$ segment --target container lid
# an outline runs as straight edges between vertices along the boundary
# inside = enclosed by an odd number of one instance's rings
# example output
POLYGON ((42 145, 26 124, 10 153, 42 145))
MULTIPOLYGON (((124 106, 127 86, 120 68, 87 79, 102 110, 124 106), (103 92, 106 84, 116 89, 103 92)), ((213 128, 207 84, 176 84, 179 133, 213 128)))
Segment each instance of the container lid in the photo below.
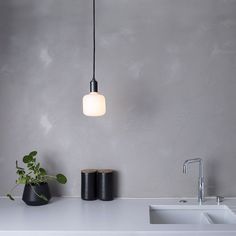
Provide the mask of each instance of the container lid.
POLYGON ((94 173, 98 171, 95 169, 84 169, 80 171, 83 173, 94 173))
POLYGON ((112 173, 114 171, 111 169, 100 169, 99 168, 98 173, 112 173))

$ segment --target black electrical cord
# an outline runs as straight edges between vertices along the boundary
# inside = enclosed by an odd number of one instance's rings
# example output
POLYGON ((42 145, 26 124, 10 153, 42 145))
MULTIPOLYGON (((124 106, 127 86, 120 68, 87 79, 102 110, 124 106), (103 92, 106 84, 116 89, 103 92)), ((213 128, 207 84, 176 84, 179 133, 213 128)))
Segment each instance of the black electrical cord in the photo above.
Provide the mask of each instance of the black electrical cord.
POLYGON ((93 79, 95 79, 95 0, 93 0, 93 79))
POLYGON ((95 45, 95 18, 96 14, 95 16, 95 0, 93 0, 93 76, 91 81, 90 82, 90 92, 98 92, 98 84, 95 78, 95 57, 96 53, 95 55, 96 50, 95 45))

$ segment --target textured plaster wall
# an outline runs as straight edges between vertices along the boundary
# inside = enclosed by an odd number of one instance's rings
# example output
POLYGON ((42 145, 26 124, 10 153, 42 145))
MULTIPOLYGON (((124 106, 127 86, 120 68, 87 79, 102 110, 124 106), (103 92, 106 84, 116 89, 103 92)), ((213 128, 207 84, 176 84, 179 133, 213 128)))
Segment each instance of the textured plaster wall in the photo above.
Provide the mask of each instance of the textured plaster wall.
POLYGON ((118 196, 127 197, 195 196, 196 192, 197 168, 192 166, 188 175, 182 174, 182 164, 185 159, 193 157, 200 157, 204 158, 207 194, 212 195, 236 196, 236 190, 236 0, 97 0, 97 77, 100 89, 107 99, 107 114, 100 118, 89 118, 82 115, 81 97, 88 92, 92 71, 92 1, 84 0, 0 0, 0 195, 4 195, 15 181, 15 159, 21 159, 24 154, 34 149, 39 150, 39 158, 50 173, 64 172, 68 177, 68 184, 62 188, 52 184, 53 193, 74 196, 80 195, 80 168, 113 168, 118 171, 118 196))

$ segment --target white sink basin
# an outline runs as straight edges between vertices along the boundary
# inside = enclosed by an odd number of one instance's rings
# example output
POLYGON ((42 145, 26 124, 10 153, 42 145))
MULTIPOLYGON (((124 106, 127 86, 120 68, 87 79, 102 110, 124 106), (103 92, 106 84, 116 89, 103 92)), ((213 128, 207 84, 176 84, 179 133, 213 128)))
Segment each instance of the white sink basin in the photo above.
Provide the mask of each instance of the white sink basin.
POLYGON ((236 224, 236 216, 227 206, 223 205, 218 206, 216 205, 188 205, 184 206, 176 205, 152 205, 149 207, 150 223, 153 224, 236 224))

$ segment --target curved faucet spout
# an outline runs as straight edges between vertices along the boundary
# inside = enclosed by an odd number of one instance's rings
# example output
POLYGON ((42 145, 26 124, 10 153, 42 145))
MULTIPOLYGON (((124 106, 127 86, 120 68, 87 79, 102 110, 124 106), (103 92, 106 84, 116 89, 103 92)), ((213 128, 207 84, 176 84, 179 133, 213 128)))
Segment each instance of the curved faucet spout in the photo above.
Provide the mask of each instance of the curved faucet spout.
POLYGON ((199 163, 199 178, 203 177, 203 160, 200 158, 195 158, 191 159, 188 159, 184 162, 183 167, 183 173, 186 174, 187 172, 188 165, 192 163, 199 163))

